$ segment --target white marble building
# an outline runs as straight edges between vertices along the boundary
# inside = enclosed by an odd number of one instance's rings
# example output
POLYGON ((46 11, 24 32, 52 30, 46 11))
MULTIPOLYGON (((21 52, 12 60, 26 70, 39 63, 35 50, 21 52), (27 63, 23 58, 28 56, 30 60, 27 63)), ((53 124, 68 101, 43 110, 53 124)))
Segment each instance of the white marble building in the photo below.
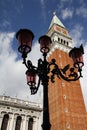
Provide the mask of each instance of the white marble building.
POLYGON ((6 96, 0 96, 0 130, 41 130, 41 119, 42 115, 41 117, 42 108, 40 104, 38 104, 22 100, 19 99, 13 98, 6 96))

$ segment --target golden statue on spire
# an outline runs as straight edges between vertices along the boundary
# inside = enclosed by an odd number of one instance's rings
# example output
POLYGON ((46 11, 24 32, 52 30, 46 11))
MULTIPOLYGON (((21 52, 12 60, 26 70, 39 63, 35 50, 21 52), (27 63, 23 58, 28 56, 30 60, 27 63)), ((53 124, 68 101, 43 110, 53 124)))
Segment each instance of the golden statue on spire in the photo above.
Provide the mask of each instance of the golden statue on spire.
POLYGON ((53 13, 54 17, 56 15, 56 11, 54 11, 53 13))

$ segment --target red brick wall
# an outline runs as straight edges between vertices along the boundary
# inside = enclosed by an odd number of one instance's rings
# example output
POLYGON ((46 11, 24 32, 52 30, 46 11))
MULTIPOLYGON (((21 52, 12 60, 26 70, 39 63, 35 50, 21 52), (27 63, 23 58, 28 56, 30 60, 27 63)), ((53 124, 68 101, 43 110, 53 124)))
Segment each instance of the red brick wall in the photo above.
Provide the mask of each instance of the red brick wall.
MULTIPOLYGON (((52 126, 51 125, 51 130, 70 130, 87 130, 87 114, 85 108, 83 97, 79 80, 74 82, 69 82, 62 80, 64 79, 58 79, 56 76, 55 78, 55 83, 53 83, 49 82, 49 104, 50 118, 50 122, 52 126)), ((48 61, 51 61, 52 57, 53 58, 57 59, 57 63, 60 68, 62 68, 66 65, 68 64, 68 63, 72 65, 72 61, 69 57, 67 53, 57 49, 52 53, 53 54, 49 56, 48 61), (61 66, 62 64, 62 67, 61 66)))

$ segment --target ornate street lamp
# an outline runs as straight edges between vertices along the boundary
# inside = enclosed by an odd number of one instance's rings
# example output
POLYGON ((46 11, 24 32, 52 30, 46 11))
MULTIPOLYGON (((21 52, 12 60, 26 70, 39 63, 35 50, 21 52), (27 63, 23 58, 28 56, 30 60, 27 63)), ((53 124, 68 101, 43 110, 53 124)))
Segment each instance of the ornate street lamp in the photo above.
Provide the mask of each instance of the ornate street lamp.
POLYGON ((74 67, 71 68, 69 64, 64 67, 63 69, 59 68, 57 64, 56 63, 56 59, 52 59, 49 63, 46 58, 47 58, 47 53, 49 52, 51 43, 52 43, 50 37, 46 35, 42 36, 39 38, 40 50, 41 51, 43 55, 43 59, 39 59, 38 62, 38 67, 34 66, 30 60, 26 61, 27 55, 31 50, 32 45, 32 41, 34 37, 34 35, 32 31, 27 29, 21 29, 16 33, 16 37, 18 40, 19 45, 18 50, 21 54, 22 52, 23 64, 25 64, 25 65, 27 69, 26 74, 27 80, 27 84, 30 86, 31 94, 36 94, 41 83, 43 86, 43 122, 42 126, 43 130, 50 130, 51 125, 49 119, 49 112, 48 95, 48 83, 50 79, 52 83, 55 82, 55 76, 58 76, 56 77, 61 78, 67 81, 75 81, 82 77, 82 66, 84 65, 83 61, 83 57, 84 51, 82 45, 78 48, 74 48, 69 52, 69 56, 73 59, 74 63, 74 67), (38 76, 38 82, 36 85, 36 76, 38 76), (75 71, 75 67, 77 70, 79 71, 75 71), (67 72, 68 70, 68 74, 66 74, 67 72))

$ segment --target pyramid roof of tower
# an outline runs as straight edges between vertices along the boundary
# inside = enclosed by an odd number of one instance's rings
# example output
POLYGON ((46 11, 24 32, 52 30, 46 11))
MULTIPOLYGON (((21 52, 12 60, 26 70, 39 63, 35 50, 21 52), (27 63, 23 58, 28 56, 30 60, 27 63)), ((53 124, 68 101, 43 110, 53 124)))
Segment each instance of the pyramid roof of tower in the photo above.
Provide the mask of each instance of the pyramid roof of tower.
POLYGON ((53 17, 51 23, 49 27, 49 29, 55 24, 64 28, 66 27, 63 25, 63 24, 56 15, 55 11, 53 14, 53 17))

